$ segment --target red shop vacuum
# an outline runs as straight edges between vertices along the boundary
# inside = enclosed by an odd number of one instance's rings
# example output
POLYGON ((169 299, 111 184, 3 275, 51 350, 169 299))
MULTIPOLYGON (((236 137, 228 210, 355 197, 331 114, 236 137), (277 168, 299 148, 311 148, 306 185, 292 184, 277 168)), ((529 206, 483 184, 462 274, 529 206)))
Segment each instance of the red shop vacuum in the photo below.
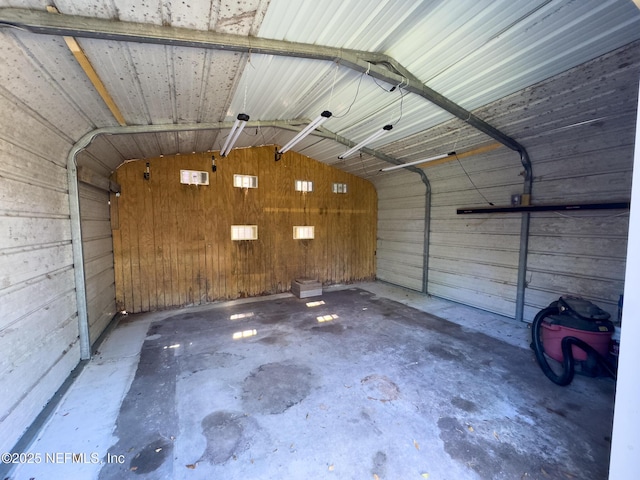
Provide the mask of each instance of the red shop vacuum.
POLYGON ((580 298, 565 296, 552 303, 537 314, 531 326, 532 334, 532 346, 538 363, 545 374, 555 384, 563 386, 570 384, 576 371, 592 377, 604 374, 616 377, 615 368, 609 360, 609 354, 614 325, 609 319, 610 315, 591 302, 580 298))

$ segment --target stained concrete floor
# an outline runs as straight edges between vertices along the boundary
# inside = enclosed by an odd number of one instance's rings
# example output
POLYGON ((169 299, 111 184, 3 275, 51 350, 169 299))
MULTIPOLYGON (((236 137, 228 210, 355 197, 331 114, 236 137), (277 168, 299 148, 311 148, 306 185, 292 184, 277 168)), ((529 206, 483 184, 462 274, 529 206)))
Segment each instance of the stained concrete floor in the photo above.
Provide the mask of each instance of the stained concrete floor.
POLYGON ((320 297, 301 299, 284 295, 153 314, 133 315, 120 322, 69 391, 30 451, 84 453, 87 461, 19 466, 10 478, 287 479, 312 478, 361 479, 603 479, 607 477, 614 385, 611 379, 577 377, 569 387, 556 387, 543 376, 528 348, 527 328, 491 314, 377 283, 327 291, 320 297), (444 320, 423 311, 429 311, 454 321, 444 320))

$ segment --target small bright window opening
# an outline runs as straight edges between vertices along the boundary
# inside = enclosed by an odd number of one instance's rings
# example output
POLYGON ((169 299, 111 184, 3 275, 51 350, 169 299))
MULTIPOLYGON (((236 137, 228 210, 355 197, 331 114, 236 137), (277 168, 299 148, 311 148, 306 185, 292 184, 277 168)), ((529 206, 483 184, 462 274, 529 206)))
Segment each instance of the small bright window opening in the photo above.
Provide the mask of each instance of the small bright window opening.
POLYGON ((314 239, 314 234, 315 226, 293 226, 293 239, 314 239))
POLYGON ((257 335, 257 330, 255 329, 251 329, 253 330, 249 330, 241 331, 233 333, 232 337, 234 340, 251 337, 257 335))
POLYGON ((323 305, 326 303, 323 301, 314 301, 310 302, 307 302, 306 305, 308 307, 314 307, 323 305))
POLYGON ((327 315, 319 316, 317 317, 317 321, 321 323, 328 322, 339 318, 340 317, 336 314, 329 314, 327 315))
POLYGON ((250 240, 257 240, 258 236, 257 225, 231 225, 231 238, 233 241, 250 240))
POLYGON ((295 182, 295 189, 296 191, 305 192, 309 192, 313 191, 313 181, 297 180, 295 182))
POLYGON ((192 185, 209 185, 209 176, 208 172, 204 171, 180 170, 180 180, 181 184, 192 185))
POLYGON ((248 175, 234 174, 234 178, 233 181, 234 187, 239 188, 258 188, 258 177, 256 176, 248 175))
POLYGON ((345 183, 333 183, 333 193, 340 194, 346 194, 347 192, 347 184, 345 183))

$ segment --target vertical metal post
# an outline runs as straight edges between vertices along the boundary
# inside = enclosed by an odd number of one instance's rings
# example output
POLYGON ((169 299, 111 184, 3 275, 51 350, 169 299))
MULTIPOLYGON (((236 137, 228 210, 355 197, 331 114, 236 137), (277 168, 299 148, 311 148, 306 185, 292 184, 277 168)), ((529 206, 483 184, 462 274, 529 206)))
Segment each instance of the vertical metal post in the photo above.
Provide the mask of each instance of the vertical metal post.
POLYGON ((426 187, 425 200, 424 242, 423 249, 423 282, 422 293, 428 294, 429 268, 430 233, 431 200, 431 187, 427 176, 422 171, 422 180, 426 187))
MULTIPOLYGON (((517 278, 516 304, 515 315, 516 321, 524 321, 524 307, 526 283, 526 276, 530 219, 530 212, 523 212, 521 222, 520 242, 517 278)), ((525 176, 523 192, 523 197, 529 205, 532 188, 532 183, 533 179, 531 163, 527 152, 523 147, 519 152, 521 157, 521 161, 525 169, 525 176)))
POLYGON ((86 287, 80 213, 79 192, 75 156, 78 150, 74 148, 70 153, 67 165, 67 172, 68 180, 71 230, 74 271, 76 294, 76 305, 78 316, 79 335, 80 347, 80 355, 82 360, 87 360, 91 358, 86 287))
POLYGON ((516 305, 515 319, 518 321, 524 321, 523 315, 524 311, 524 306, 526 282, 526 274, 527 262, 530 216, 530 212, 523 212, 521 222, 520 242, 517 278, 516 305))

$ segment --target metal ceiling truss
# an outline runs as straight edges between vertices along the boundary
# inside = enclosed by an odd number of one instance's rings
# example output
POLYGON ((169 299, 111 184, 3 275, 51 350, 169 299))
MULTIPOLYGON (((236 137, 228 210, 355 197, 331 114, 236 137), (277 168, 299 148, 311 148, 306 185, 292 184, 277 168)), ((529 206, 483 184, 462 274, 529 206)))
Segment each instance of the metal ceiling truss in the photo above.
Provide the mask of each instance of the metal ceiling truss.
POLYGON ((0 11, 0 25, 10 26, 39 34, 97 39, 115 41, 157 44, 259 54, 304 58, 334 62, 391 84, 402 84, 404 89, 424 98, 513 150, 521 154, 521 160, 525 169, 525 177, 531 177, 531 166, 524 147, 507 135, 427 86, 394 59, 386 54, 260 38, 158 25, 116 21, 3 7, 0 11))
MULTIPOLYGON (((524 170, 524 184, 523 199, 528 202, 531 192, 532 176, 531 163, 526 149, 515 140, 442 95, 431 89, 394 59, 385 54, 229 34, 149 24, 116 21, 11 8, 0 8, 0 26, 16 28, 38 34, 150 44, 156 44, 303 58, 334 62, 391 84, 402 84, 405 90, 420 96, 455 116, 509 148, 519 153, 524 170)), ((518 321, 523 319, 526 260, 529 223, 529 215, 526 211, 522 217, 520 252, 515 316, 518 321)), ((425 218, 425 262, 423 276, 423 292, 427 291, 428 228, 431 190, 426 174, 420 168, 408 167, 406 169, 419 174, 427 189, 427 214, 425 218)), ((164 129, 156 130, 151 127, 165 127, 165 126, 115 127, 111 133, 148 133, 154 131, 194 130, 193 126, 167 125, 164 129)), ((313 133, 349 146, 356 146, 353 142, 323 129, 319 129, 313 133)), ((396 165, 403 164, 400 160, 363 147, 362 152, 396 165)), ((75 157, 82 148, 83 138, 74 148, 69 158, 75 172, 75 157)), ((90 138, 85 146, 97 135, 107 134, 106 129, 99 129, 88 134, 90 138)), ((222 122, 217 126, 203 126, 196 129, 209 129, 230 128, 222 122)), ((284 126, 271 122, 257 122, 263 126, 284 126)), ((290 128, 291 122, 286 122, 286 128, 290 128)))

